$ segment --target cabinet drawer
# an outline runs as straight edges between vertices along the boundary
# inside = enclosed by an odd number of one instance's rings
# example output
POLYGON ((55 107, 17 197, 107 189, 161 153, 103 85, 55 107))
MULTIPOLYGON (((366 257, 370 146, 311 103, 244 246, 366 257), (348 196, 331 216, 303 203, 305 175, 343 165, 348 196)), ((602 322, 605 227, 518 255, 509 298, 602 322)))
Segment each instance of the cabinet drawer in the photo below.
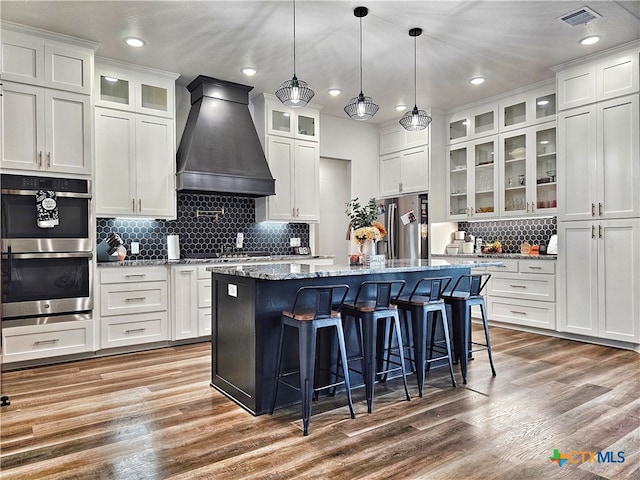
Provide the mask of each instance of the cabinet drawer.
POLYGON ((167 279, 167 269, 164 267, 134 267, 130 268, 122 267, 116 267, 112 268, 104 268, 100 270, 100 283, 104 284, 123 283, 142 282, 159 281, 167 279))
POLYGON ((519 267, 520 273, 555 274, 555 261, 539 260, 520 260, 519 267))
POLYGON ((211 335, 211 323, 212 315, 211 308, 202 308, 198 310, 198 336, 202 336, 211 335))
POLYGON ((496 261, 500 261, 504 264, 501 266, 495 266, 487 267, 486 269, 489 273, 498 272, 511 272, 515 273, 518 272, 518 259, 505 259, 495 258, 489 259, 479 258, 477 262, 483 263, 496 261))
POLYGON ((106 318, 102 318, 102 326, 101 330, 102 334, 101 344, 102 348, 106 348, 162 341, 168 340, 168 318, 166 312, 157 312, 153 313, 149 313, 106 318))
POLYGON ((125 284, 102 285, 100 292, 100 315, 105 316, 118 315, 167 310, 167 286, 166 282, 146 282, 141 284, 133 284, 129 285, 125 284))
POLYGON ((555 304, 547 302, 538 302, 522 300, 514 301, 505 298, 489 297, 488 307, 489 317, 492 320, 513 324, 549 329, 555 329, 556 320, 555 309, 555 304))
POLYGON ((212 303, 211 298, 211 280, 198 280, 198 307, 201 308, 206 307, 210 308, 212 303))
POLYGON ((555 277, 549 276, 541 276, 521 274, 515 274, 517 275, 493 276, 490 283, 488 293, 491 296, 495 296, 544 301, 555 302, 555 277))
POLYGON ((83 320, 49 324, 9 327, 5 326, 2 330, 3 354, 3 361, 7 363, 12 362, 94 351, 94 320, 83 320))

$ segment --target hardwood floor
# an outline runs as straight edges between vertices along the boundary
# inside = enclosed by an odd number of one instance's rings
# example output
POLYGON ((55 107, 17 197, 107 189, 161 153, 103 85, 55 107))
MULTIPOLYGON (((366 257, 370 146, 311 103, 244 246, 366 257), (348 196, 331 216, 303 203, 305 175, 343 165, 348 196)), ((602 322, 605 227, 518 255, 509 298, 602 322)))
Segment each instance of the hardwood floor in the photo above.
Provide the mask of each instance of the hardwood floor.
POLYGON ((1 479, 288 479, 292 478, 345 479, 635 479, 640 478, 640 357, 638 353, 491 327, 496 377, 492 377, 485 352, 479 352, 469 366, 468 385, 462 385, 458 369, 459 387, 452 388, 446 367, 427 373, 424 398, 418 398, 415 376, 410 376, 411 402, 405 401, 400 380, 377 385, 373 413, 367 415, 363 389, 353 390, 357 419, 350 420, 344 394, 314 402, 309 437, 303 437, 299 406, 255 418, 210 387, 210 344, 198 344, 3 373, 2 395, 10 395, 11 405, 1 409, 1 479), (581 452, 612 452, 617 463, 581 462, 581 452), (578 463, 567 462, 561 467, 549 459, 556 449, 578 463), (624 452, 624 462, 619 462, 618 452, 624 452))

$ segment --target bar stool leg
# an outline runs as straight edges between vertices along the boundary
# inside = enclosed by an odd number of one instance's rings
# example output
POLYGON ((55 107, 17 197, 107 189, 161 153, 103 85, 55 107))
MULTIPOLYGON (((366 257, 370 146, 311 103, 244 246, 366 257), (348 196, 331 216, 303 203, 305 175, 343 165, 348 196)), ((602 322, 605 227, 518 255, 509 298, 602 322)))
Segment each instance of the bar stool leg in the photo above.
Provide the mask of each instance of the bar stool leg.
POLYGON ((493 376, 496 377, 496 372, 493 364, 492 357, 490 339, 487 317, 486 312, 486 308, 484 302, 479 304, 480 306, 482 317, 486 343, 487 347, 488 355, 493 376))
POLYGON ((343 332, 342 328, 336 326, 336 330, 338 338, 340 352, 346 392, 351 416, 353 420, 355 417, 355 413, 353 407, 350 382, 348 365, 347 361, 346 346, 343 332))
MULTIPOLYGON (((448 320, 446 313, 446 309, 443 304, 440 311, 440 315, 442 319, 446 346, 450 373, 451 378, 452 382, 452 386, 456 387, 457 385, 454 375, 453 368, 452 354, 451 350, 448 320)), ((438 311, 434 311, 434 328, 435 326, 435 318, 437 317, 438 311)), ((433 348, 433 342, 432 344, 432 350, 433 348)), ((433 333, 432 338, 433 340, 433 333)))
POLYGON ((411 312, 412 320, 414 347, 415 366, 419 393, 419 397, 423 397, 423 391, 425 374, 426 354, 427 319, 426 318, 427 312, 422 308, 412 308, 411 312))
POLYGON ((303 323, 299 329, 299 347, 300 375, 302 403, 302 415, 303 419, 304 435, 307 436, 311 413, 312 398, 313 396, 315 359, 316 349, 316 328, 308 324, 303 323))
POLYGON ((372 412, 372 406, 373 394, 376 370, 376 353, 377 327, 374 323, 373 315, 365 314, 362 319, 362 323, 364 355, 364 367, 363 372, 365 387, 368 414, 372 412))
POLYGON ((398 345, 400 357, 401 370, 402 374, 404 387, 407 401, 410 401, 411 398, 409 393, 406 375, 405 361, 404 356, 402 338, 399 317, 396 311, 393 316, 394 323, 398 340, 398 345))
POLYGON ((275 407, 278 389, 281 367, 282 353, 284 341, 284 332, 285 326, 283 322, 281 325, 279 343, 278 353, 276 365, 275 379, 273 388, 272 401, 269 413, 271 415, 273 414, 275 407))

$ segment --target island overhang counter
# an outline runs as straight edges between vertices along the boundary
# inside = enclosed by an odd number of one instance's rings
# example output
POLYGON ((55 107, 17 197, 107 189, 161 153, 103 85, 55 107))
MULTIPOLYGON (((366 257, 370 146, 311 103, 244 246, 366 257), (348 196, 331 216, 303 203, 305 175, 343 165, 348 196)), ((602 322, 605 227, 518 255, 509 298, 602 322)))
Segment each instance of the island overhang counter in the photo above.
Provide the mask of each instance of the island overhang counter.
MULTIPOLYGON (((400 279, 406 282, 404 293, 408 294, 419 280, 426 277, 451 276, 454 284, 459 276, 470 273, 471 269, 502 265, 499 260, 471 259, 463 263, 452 264, 444 260, 388 260, 383 268, 354 267, 346 265, 315 265, 286 263, 235 267, 213 266, 206 268, 212 274, 212 374, 211 385, 254 415, 262 414, 268 411, 272 395, 278 345, 281 312, 291 308, 298 289, 303 286, 339 284, 346 284, 351 287, 346 301, 352 300, 359 286, 363 281, 400 279)), ((299 393, 293 390, 279 392, 277 407, 299 401, 299 393)), ((319 364, 328 363, 331 355, 330 342, 320 337, 319 343, 328 347, 319 349, 319 364)), ((291 336, 284 354, 285 363, 292 358, 296 358, 297 344, 291 336)))

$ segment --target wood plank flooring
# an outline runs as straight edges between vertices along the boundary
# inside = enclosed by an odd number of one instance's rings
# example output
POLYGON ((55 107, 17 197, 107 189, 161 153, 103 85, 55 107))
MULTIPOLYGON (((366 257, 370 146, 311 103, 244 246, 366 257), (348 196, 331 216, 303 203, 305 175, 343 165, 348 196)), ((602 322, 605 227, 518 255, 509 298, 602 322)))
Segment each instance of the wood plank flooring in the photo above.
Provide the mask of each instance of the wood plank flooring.
POLYGON ((399 379, 376 385, 373 414, 367 414, 363 388, 353 390, 357 419, 350 420, 344 394, 314 402, 309 437, 303 437, 299 406, 255 418, 210 387, 210 344, 197 344, 2 373, 2 395, 10 395, 11 405, 1 409, 0 477, 7 480, 18 479, 349 479, 640 479, 640 357, 638 353, 492 327, 493 354, 498 377, 492 377, 485 352, 479 352, 469 366, 468 385, 463 385, 456 365, 459 387, 451 387, 447 369, 437 369, 427 374, 424 397, 419 399, 414 375, 410 377, 411 402, 406 402, 399 379), (549 459, 557 449, 562 454, 586 451, 624 452, 624 463, 567 462, 561 467, 549 459))

